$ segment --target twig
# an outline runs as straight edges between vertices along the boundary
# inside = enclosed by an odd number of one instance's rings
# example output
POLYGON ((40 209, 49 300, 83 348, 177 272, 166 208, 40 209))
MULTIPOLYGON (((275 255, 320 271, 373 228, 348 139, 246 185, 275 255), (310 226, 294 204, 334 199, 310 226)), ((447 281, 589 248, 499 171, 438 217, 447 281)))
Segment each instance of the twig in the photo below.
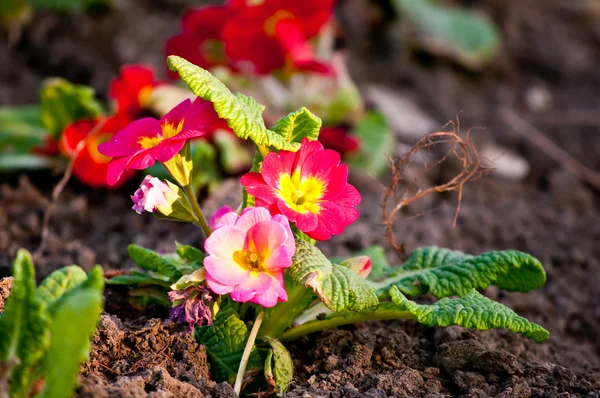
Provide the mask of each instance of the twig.
POLYGON ((73 170, 73 166, 78 155, 82 151, 90 137, 101 129, 106 122, 106 118, 98 123, 95 127, 91 129, 84 139, 80 141, 71 155, 69 162, 61 179, 52 191, 52 200, 44 215, 40 244, 37 250, 34 254, 36 258, 42 255, 47 243, 49 232, 49 224, 51 217, 58 202, 59 197, 69 181, 73 170))
POLYGON ((458 123, 451 122, 444 126, 453 125, 455 132, 437 132, 430 134, 419 141, 404 155, 396 162, 389 160, 393 178, 392 182, 386 191, 383 204, 383 220, 388 240, 398 255, 402 256, 405 250, 404 245, 398 245, 395 240, 393 228, 394 221, 398 213, 408 205, 430 194, 458 190, 458 199, 453 224, 456 226, 461 206, 464 184, 487 171, 481 164, 480 158, 476 149, 470 142, 470 129, 467 133, 465 139, 460 138, 457 133, 460 127, 458 123), (439 144, 446 144, 450 146, 447 152, 438 160, 430 166, 426 166, 419 175, 417 179, 433 168, 445 162, 451 157, 460 161, 462 171, 447 182, 424 189, 420 189, 412 196, 406 195, 410 186, 404 174, 407 167, 411 162, 412 157, 417 153, 425 149, 429 150, 439 144), (388 212, 388 204, 392 201, 396 202, 394 207, 388 212))
POLYGON ((587 182, 595 188, 600 190, 600 173, 584 165, 552 141, 545 135, 513 111, 507 108, 502 108, 501 113, 506 121, 514 131, 524 137, 532 144, 540 149, 557 162, 563 166, 570 172, 576 176, 587 182))

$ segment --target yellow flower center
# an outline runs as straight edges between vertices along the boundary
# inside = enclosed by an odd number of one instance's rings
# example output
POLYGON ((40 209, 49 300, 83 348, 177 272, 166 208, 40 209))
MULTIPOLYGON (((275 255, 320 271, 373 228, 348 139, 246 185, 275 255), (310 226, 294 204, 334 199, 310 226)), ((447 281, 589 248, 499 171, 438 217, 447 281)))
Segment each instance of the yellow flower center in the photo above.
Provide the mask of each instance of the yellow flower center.
POLYGON ((145 136, 140 138, 138 142, 142 149, 147 149, 155 147, 161 143, 164 139, 170 138, 180 133, 183 127, 184 121, 182 118, 178 125, 176 126, 167 122, 161 123, 162 136, 149 137, 145 136))
POLYGON ((159 136, 155 136, 157 137, 142 137, 138 142, 143 149, 147 149, 152 148, 156 146, 161 142, 163 138, 159 136))
POLYGON ((276 27, 278 22, 284 19, 293 19, 296 17, 292 13, 286 10, 279 10, 266 20, 264 24, 264 29, 267 36, 274 37, 276 34, 276 27))
POLYGON ((90 155, 96 163, 108 163, 112 158, 104 155, 98 151, 98 146, 103 143, 108 142, 111 138, 113 134, 109 133, 100 132, 88 138, 88 144, 87 144, 90 155))
POLYGON ((255 252, 249 251, 241 250, 234 252, 233 257, 235 262, 240 265, 243 269, 254 272, 266 272, 262 264, 264 260, 262 257, 255 252))
POLYGON ((152 85, 148 85, 148 86, 143 87, 140 91, 138 95, 138 101, 140 105, 141 108, 145 109, 149 107, 151 102, 151 98, 153 90, 153 86, 152 85))
POLYGON ((321 179, 312 176, 308 177, 302 177, 299 169, 291 176, 288 174, 282 174, 279 183, 280 189, 279 196, 291 209, 299 213, 309 213, 318 214, 320 210, 319 202, 320 203, 325 191, 326 185, 321 179))

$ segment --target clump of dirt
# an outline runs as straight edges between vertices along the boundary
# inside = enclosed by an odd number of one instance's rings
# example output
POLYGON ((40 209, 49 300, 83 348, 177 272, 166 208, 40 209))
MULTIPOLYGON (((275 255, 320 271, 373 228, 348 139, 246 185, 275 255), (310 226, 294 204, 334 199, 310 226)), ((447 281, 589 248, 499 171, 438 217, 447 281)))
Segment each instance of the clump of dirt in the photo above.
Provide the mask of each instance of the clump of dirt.
POLYGON ((197 344, 193 336, 179 325, 157 319, 149 319, 139 318, 134 321, 123 322, 116 316, 106 314, 101 317, 96 333, 93 335, 90 359, 82 366, 81 383, 77 395, 82 397, 123 396, 146 396, 152 392, 161 396, 177 396, 198 397, 209 396, 218 389, 225 388, 211 381, 208 367, 205 347, 197 344), (173 395, 163 395, 169 393, 173 395))

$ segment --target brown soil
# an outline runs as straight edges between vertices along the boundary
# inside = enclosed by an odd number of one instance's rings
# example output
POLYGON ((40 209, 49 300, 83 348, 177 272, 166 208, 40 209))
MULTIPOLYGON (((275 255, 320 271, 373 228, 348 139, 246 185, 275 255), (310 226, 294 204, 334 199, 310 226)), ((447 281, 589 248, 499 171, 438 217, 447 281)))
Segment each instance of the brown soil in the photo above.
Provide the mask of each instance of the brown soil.
MULTIPOLYGON (((478 135, 481 140, 493 140, 526 157, 533 169, 525 181, 517 182, 490 176, 467 185, 457 227, 452 227, 455 195, 433 198, 427 205, 437 210, 398 221, 397 239, 409 249, 433 244, 474 253, 505 249, 523 250, 542 260, 549 278, 544 289, 524 295, 487 289, 486 294, 550 330, 551 340, 541 345, 505 331, 472 332, 457 328, 433 329, 406 322, 369 323, 328 331, 289 344, 296 367, 296 377, 287 396, 373 397, 396 396, 599 396, 600 380, 600 250, 600 196, 509 129, 498 108, 509 106, 535 121, 543 114, 533 110, 527 99, 531 89, 541 87, 551 93, 552 109, 598 109, 600 86, 600 31, 597 17, 562 2, 528 0, 508 5, 502 0, 464 1, 492 15, 505 36, 503 56, 493 66, 481 73, 466 72, 453 63, 415 52, 409 57, 404 49, 411 36, 399 24, 379 19, 376 12, 356 12, 362 1, 346 0, 338 10, 346 29, 353 75, 361 82, 381 82, 406 94, 439 121, 453 120, 460 110, 462 125, 486 125, 488 130, 478 135)), ((0 86, 0 103, 24 103, 35 101, 39 79, 54 73, 96 87, 102 92, 122 62, 148 61, 160 66, 162 39, 177 29, 176 19, 188 2, 123 2, 120 9, 104 15, 74 17, 39 15, 13 49, 0 44, 0 86)), ((154 310, 145 316, 128 307, 123 289, 107 289, 107 309, 95 338, 89 364, 84 365, 79 395, 104 397, 233 396, 229 386, 208 381, 205 351, 176 326, 162 320, 164 312, 154 310)), ((158 220, 131 212, 127 193, 134 189, 135 182, 118 192, 92 191, 72 182, 60 200, 51 223, 47 249, 36 258, 39 278, 61 266, 76 262, 87 269, 97 262, 107 269, 131 267, 125 247, 133 242, 158 250, 172 250, 174 239, 182 243, 200 243, 200 233, 193 227, 158 220)), ((0 189, 0 277, 9 275, 10 262, 20 246, 35 251, 39 245, 42 219, 53 182, 44 173, 28 177, 6 176, 0 189)), ((389 247, 381 225, 381 191, 379 182, 354 174, 352 181, 362 193, 361 219, 340 236, 320 245, 327 255, 345 256, 376 243, 389 247)), ((535 125, 587 166, 600 170, 600 123, 581 124, 567 115, 562 119, 535 125)), ((203 205, 209 215, 217 204, 236 204, 237 182, 230 181, 203 205)), ((389 260, 398 264, 398 258, 389 250, 389 260)), ((447 169, 434 178, 444 178, 447 169)))

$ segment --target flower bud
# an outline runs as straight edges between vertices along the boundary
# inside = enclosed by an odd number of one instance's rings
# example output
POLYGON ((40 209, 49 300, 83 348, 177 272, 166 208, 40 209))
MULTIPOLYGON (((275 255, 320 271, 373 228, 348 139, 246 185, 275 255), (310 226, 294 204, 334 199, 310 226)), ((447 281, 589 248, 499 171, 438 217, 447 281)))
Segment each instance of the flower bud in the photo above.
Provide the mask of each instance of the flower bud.
POLYGON ((371 270, 371 260, 369 256, 364 255, 350 258, 343 261, 340 265, 345 266, 351 269, 361 277, 366 280, 371 270))
POLYGON ((176 185, 168 181, 164 182, 155 177, 147 175, 138 189, 131 198, 134 204, 132 208, 139 214, 145 211, 154 213, 158 217, 178 221, 186 221, 193 222, 196 220, 183 191, 176 185))

